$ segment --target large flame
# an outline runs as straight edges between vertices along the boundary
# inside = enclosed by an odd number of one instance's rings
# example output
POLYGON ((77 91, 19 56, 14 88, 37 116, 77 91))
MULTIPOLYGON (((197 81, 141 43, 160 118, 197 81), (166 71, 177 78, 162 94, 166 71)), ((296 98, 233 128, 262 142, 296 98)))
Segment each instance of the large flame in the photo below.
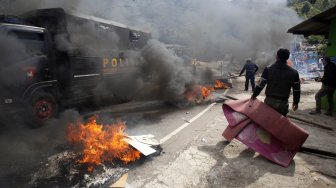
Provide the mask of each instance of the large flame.
POLYGON ((68 140, 74 143, 80 143, 83 147, 83 157, 77 162, 82 163, 86 163, 90 165, 88 170, 91 171, 93 170, 93 165, 98 165, 106 161, 111 161, 116 158, 122 160, 126 164, 130 162, 134 161, 140 158, 140 152, 130 147, 128 143, 123 140, 127 136, 124 132, 126 127, 124 123, 120 121, 114 124, 110 125, 103 125, 97 123, 97 116, 92 116, 87 123, 78 122, 74 124, 70 124, 68 127, 68 140))

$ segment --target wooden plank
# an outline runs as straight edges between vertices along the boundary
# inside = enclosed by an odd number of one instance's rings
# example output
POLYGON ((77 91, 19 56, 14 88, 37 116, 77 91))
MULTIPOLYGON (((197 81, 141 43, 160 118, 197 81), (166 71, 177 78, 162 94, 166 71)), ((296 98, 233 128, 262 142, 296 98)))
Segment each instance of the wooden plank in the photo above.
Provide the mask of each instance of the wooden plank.
POLYGON ((305 147, 301 147, 300 150, 300 152, 308 153, 308 154, 310 153, 320 155, 329 157, 336 158, 336 153, 322 150, 318 149, 311 148, 305 147))
POLYGON ((307 124, 308 125, 312 125, 316 127, 318 127, 329 130, 333 130, 334 129, 330 127, 322 124, 320 123, 318 123, 307 120, 304 119, 293 115, 288 114, 287 117, 289 117, 289 118, 301 121, 307 124))
POLYGON ((336 132, 323 129, 316 127, 309 126, 306 124, 300 124, 298 121, 297 123, 298 125, 309 133, 309 136, 303 146, 303 147, 308 148, 314 149, 315 150, 319 150, 332 153, 336 153, 336 149, 335 144, 336 146, 336 141, 335 136, 336 138, 336 132))

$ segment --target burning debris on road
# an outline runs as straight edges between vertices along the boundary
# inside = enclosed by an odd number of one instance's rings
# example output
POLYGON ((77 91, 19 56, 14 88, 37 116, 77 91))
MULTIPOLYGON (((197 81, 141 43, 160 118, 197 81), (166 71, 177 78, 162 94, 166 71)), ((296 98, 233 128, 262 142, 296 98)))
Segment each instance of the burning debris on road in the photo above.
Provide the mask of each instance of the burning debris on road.
MULTIPOLYGON (((79 121, 69 124, 67 134, 68 141, 72 144, 66 146, 67 150, 49 157, 42 167, 41 167, 33 174, 29 184, 33 187, 49 186, 84 187, 99 187, 109 185, 113 183, 117 180, 131 168, 147 160, 147 154, 143 154, 128 143, 130 138, 133 142, 141 142, 137 137, 127 136, 124 132, 126 126, 124 122, 118 120, 115 124, 109 125, 101 124, 95 115, 84 122, 79 121)), ((149 156, 159 155, 161 148, 157 145, 154 151, 149 156)))
POLYGON ((185 100, 189 103, 196 104, 200 104, 206 102, 208 102, 214 100, 214 98, 211 93, 218 89, 229 89, 230 87, 226 83, 219 81, 221 80, 216 80, 216 81, 214 86, 208 86, 194 85, 190 87, 187 87, 186 91, 184 93, 185 100))
POLYGON ((221 80, 216 80, 215 84, 214 89, 228 89, 231 87, 229 85, 225 83, 220 81, 221 80))
POLYGON ((112 164, 106 165, 103 164, 96 168, 94 172, 87 172, 88 165, 78 163, 78 160, 80 160, 81 155, 72 151, 64 151, 64 152, 54 155, 48 158, 45 164, 41 167, 33 174, 29 184, 32 187, 53 187, 57 186, 64 187, 99 187, 108 185, 114 182, 120 178, 123 174, 127 173, 129 169, 120 165, 113 166, 112 164))
POLYGON ((69 141, 75 144, 80 144, 83 149, 82 151, 83 155, 82 159, 77 162, 82 163, 86 163, 91 165, 88 169, 89 172, 93 171, 95 165, 99 165, 107 161, 113 161, 113 159, 118 159, 122 161, 127 164, 136 160, 140 158, 141 153, 130 146, 124 139, 128 135, 124 134, 126 126, 123 122, 119 121, 112 125, 105 125, 97 123, 97 118, 94 116, 89 119, 87 123, 78 122, 74 124, 70 124, 68 130, 68 137, 69 141))

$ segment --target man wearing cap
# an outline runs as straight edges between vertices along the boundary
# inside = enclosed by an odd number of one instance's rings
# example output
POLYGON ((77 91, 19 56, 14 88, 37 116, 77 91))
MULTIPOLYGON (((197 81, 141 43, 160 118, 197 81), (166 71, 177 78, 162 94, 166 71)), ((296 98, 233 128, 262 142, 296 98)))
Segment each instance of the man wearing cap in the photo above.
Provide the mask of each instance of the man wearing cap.
POLYGON ((264 102, 271 107, 277 111, 281 114, 285 116, 287 115, 289 106, 288 101, 290 94, 292 88, 293 90, 293 101, 292 108, 294 111, 298 109, 298 104, 300 100, 300 81, 298 72, 294 69, 287 65, 287 60, 289 59, 290 53, 288 49, 281 48, 277 52, 276 62, 273 64, 265 68, 262 74, 262 76, 251 98, 254 99, 259 95, 263 88, 267 85, 265 93, 266 95, 264 102))
POLYGON ((245 83, 245 91, 248 91, 249 82, 251 82, 252 90, 253 92, 255 89, 255 74, 259 68, 258 67, 255 63, 254 64, 250 58, 248 59, 247 59, 246 63, 241 71, 239 76, 241 76, 246 69, 246 73, 245 78, 246 78, 245 83))

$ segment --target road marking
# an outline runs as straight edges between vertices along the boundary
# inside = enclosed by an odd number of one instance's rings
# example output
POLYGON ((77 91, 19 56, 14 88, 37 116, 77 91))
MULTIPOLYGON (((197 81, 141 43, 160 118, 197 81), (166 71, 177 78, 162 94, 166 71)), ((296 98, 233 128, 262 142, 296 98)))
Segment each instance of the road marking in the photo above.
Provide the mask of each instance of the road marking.
POLYGON ((226 89, 223 94, 224 97, 227 93, 228 93, 229 89, 226 89))
POLYGON ((182 130, 188 126, 194 121, 200 117, 214 106, 217 103, 213 103, 211 104, 205 109, 201 112, 191 119, 190 118, 189 122, 185 123, 181 126, 166 136, 160 140, 160 144, 162 144, 169 140, 171 138, 182 130))

